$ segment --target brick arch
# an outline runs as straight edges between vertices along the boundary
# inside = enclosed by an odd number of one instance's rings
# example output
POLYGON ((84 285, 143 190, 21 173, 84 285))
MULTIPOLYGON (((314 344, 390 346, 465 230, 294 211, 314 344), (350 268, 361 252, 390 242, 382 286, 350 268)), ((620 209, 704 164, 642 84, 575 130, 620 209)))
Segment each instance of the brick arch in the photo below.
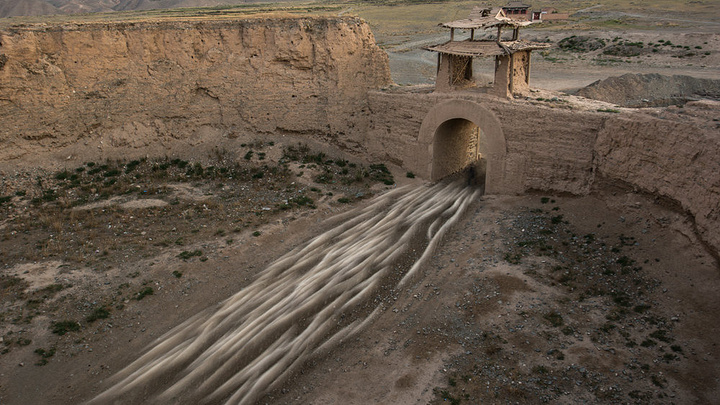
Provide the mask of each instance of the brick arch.
MULTIPOLYGON (((448 130, 448 126, 460 128, 464 126, 463 122, 469 122, 482 129, 481 150, 487 163, 486 182, 486 193, 493 194, 501 192, 507 187, 503 187, 503 169, 507 149, 505 137, 499 120, 492 111, 475 102, 464 100, 449 100, 438 104, 429 111, 421 125, 418 141, 420 145, 426 146, 430 158, 425 169, 427 176, 435 180, 447 174, 445 169, 438 169, 446 162, 437 162, 436 159, 447 159, 457 155, 461 152, 450 153, 446 152, 439 157, 436 148, 438 137, 448 136, 443 132, 448 130)), ((451 145, 450 148, 463 147, 459 141, 456 146, 451 145)))

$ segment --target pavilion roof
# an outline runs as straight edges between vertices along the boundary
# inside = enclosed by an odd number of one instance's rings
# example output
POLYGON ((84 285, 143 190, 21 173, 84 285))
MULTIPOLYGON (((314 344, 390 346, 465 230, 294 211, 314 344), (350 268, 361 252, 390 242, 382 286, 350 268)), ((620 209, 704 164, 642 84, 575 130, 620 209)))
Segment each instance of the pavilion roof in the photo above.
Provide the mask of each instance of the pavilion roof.
POLYGON ((550 47, 550 44, 539 43, 522 40, 497 42, 484 40, 485 41, 466 40, 464 41, 450 41, 443 44, 436 45, 425 48, 427 50, 447 54, 466 56, 479 57, 505 55, 514 53, 518 51, 528 50, 545 49, 550 47))
POLYGON ((471 15, 470 18, 453 21, 439 24, 443 27, 459 29, 487 29, 499 26, 503 27, 508 26, 515 28, 529 25, 533 22, 516 20, 507 17, 503 11, 500 9, 498 10, 494 10, 490 13, 481 13, 486 16, 471 15))

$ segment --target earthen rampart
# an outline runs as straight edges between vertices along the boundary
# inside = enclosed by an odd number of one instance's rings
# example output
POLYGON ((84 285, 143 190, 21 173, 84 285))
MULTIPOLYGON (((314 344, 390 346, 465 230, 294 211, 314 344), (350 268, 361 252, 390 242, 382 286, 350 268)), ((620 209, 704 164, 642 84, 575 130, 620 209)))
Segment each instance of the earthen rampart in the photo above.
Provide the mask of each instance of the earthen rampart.
POLYGON ((0 32, 0 124, 0 157, 3 161, 81 143, 107 150, 114 148, 143 148, 154 142, 182 141, 192 145, 200 139, 227 136, 244 131, 258 132, 319 133, 335 137, 348 133, 364 119, 367 91, 390 83, 387 55, 378 48, 367 24, 354 17, 308 18, 252 18, 245 20, 120 23, 14 27, 0 32))
MULTIPOLYGON (((699 103, 686 105, 685 117, 655 117, 639 112, 613 113, 539 106, 525 101, 506 100, 484 94, 469 92, 439 93, 425 93, 374 91, 369 94, 371 116, 365 144, 376 159, 393 159, 398 164, 426 177, 431 177, 432 152, 429 140, 423 140, 424 124, 428 119, 438 123, 458 118, 469 119, 463 112, 449 113, 443 106, 452 99, 493 113, 493 118, 479 119, 474 122, 485 134, 490 131, 501 132, 505 149, 502 161, 497 162, 497 174, 491 174, 488 166, 488 191, 496 193, 522 193, 534 190, 583 195, 590 193, 597 180, 616 181, 676 202, 695 219, 699 233, 716 250, 720 249, 720 178, 720 139, 716 126, 709 120, 691 118, 695 109, 720 111, 720 103, 699 103)), ((504 146, 495 144, 489 150, 504 146)))
MULTIPOLYGON (((465 104, 478 106, 490 112, 495 118, 484 122, 475 122, 485 134, 499 124, 506 145, 498 146, 507 149, 502 164, 502 177, 494 187, 497 193, 521 193, 532 189, 585 194, 589 192, 593 179, 593 158, 594 142, 605 119, 601 114, 539 107, 528 103, 509 101, 489 95, 471 92, 435 93, 390 93, 381 91, 370 93, 370 127, 367 135, 370 152, 379 158, 386 154, 394 157, 396 162, 426 177, 430 176, 428 164, 432 159, 427 148, 428 141, 421 141, 421 128, 425 119, 436 114, 436 108, 449 100, 462 100, 465 104), (415 149, 407 148, 414 144, 415 149)), ((441 121, 462 117, 457 114, 448 114, 443 111, 444 117, 432 118, 441 121)))
MULTIPOLYGON (((39 156, 64 157, 79 144, 103 157, 143 153, 177 142, 189 149, 201 143, 210 144, 243 132, 296 135, 301 139, 321 139, 376 160, 394 163, 425 178, 432 178, 436 127, 453 118, 474 122, 483 131, 482 146, 488 160, 488 192, 516 194, 534 190, 582 195, 590 193, 598 179, 619 181, 676 202, 695 218, 700 235, 716 250, 720 250, 720 137, 713 122, 683 117, 652 116, 646 113, 615 113, 545 106, 522 100, 509 100, 472 92, 437 93, 381 89, 390 84, 387 56, 378 48, 367 25, 355 17, 257 19, 233 21, 179 22, 69 25, 54 27, 18 27, 0 32, 0 160, 4 166, 39 156)), ((718 111, 718 105, 700 106, 718 111)))

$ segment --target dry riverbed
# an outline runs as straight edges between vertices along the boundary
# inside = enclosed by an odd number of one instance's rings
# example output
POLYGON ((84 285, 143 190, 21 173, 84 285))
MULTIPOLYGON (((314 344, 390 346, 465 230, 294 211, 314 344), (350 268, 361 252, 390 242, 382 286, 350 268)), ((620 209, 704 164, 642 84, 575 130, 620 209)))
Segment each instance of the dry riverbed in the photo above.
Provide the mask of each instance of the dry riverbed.
MULTIPOLYGON (((261 403, 487 403, 523 402, 712 403, 718 399, 718 326, 714 316, 720 308, 718 263, 695 237, 690 220, 672 206, 621 187, 601 186, 593 196, 583 198, 545 195, 514 197, 487 196, 476 202, 439 248, 421 279, 406 290, 395 291, 390 284, 369 306, 380 305, 384 312, 378 320, 331 352, 313 359, 280 388, 267 394, 261 403)), ((136 358, 143 348, 175 325, 240 290, 276 258, 336 224, 331 215, 369 202, 371 196, 398 183, 420 183, 396 170, 393 177, 383 168, 323 154, 300 146, 250 142, 236 154, 220 153, 213 162, 164 158, 125 162, 98 162, 44 175, 12 176, 16 189, 2 205, 8 219, 2 224, 3 302, 0 399, 8 404, 33 403, 68 404, 91 398, 105 387, 104 380, 136 358)))
POLYGON ((593 196, 580 198, 538 195, 519 197, 487 197, 479 201, 439 250, 420 281, 405 291, 393 291, 382 305, 385 313, 371 328, 337 350, 309 366, 294 382, 267 397, 267 403, 541 403, 716 403, 720 395, 718 380, 718 326, 715 320, 720 304, 716 291, 720 285, 720 272, 716 261, 695 237, 689 219, 661 202, 622 188, 604 188, 593 196))
MULTIPOLYGON (((249 141, 232 152, 216 149, 203 159, 149 158, 130 161, 91 161, 56 171, 3 172, 2 211, 6 219, 0 223, 1 279, 0 354, 0 398, 7 403, 73 403, 97 388, 86 384, 88 376, 98 376, 93 384, 135 357, 140 349, 163 330, 229 295, 254 278, 255 273, 294 244, 302 242, 321 219, 396 185, 393 175, 383 164, 370 165, 333 157, 302 144, 249 141)), ((402 173, 403 182, 415 181, 402 173)))

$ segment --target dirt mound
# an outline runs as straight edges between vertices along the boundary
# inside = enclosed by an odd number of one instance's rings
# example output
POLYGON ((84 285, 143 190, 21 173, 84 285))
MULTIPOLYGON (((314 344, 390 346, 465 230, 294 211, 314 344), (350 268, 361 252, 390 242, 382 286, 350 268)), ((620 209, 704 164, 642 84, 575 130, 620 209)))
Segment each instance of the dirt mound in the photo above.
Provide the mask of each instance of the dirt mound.
POLYGON ((720 80, 695 78, 690 76, 680 75, 667 76, 658 74, 626 74, 619 76, 597 81, 579 90, 577 94, 584 97, 614 103, 626 107, 651 107, 675 105, 683 105, 689 101, 704 99, 720 100, 720 80))

